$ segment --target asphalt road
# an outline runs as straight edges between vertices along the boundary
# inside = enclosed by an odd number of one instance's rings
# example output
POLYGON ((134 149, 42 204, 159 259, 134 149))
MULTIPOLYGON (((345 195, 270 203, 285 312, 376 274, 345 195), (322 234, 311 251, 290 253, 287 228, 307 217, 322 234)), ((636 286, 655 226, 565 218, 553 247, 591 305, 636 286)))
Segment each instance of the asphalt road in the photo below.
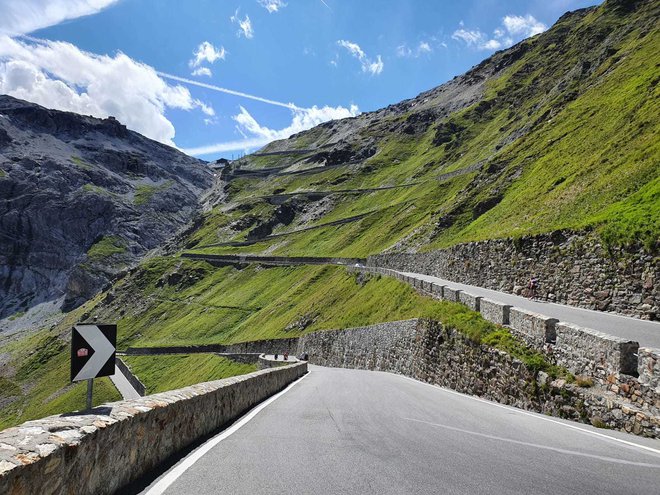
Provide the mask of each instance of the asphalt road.
POLYGON ((660 442, 576 424, 499 405, 387 373, 310 366, 311 372, 231 435, 222 434, 192 453, 142 492, 150 494, 266 494, 283 493, 306 494, 614 494, 656 494, 660 485, 660 442), (187 470, 182 469, 200 456, 187 470))
POLYGON ((115 374, 110 376, 111 380, 121 395, 124 400, 141 398, 139 394, 124 375, 121 372, 115 364, 115 374))
POLYGON ((416 273, 400 272, 408 276, 462 290, 469 293, 538 313, 580 326, 590 328, 604 333, 639 342, 640 346, 647 347, 660 348, 660 323, 625 316, 612 313, 596 311, 565 305, 533 300, 511 294, 450 281, 436 277, 416 273))

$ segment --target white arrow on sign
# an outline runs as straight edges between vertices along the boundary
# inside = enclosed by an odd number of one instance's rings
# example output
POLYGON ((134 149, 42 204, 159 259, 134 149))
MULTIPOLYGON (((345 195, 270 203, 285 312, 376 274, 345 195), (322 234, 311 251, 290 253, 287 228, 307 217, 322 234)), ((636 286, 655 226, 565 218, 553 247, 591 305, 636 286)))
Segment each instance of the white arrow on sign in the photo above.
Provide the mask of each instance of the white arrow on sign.
POLYGON ((78 381, 93 378, 99 373, 101 369, 115 351, 115 347, 112 344, 105 336, 97 326, 93 325, 76 325, 75 328, 93 349, 94 353, 90 359, 85 364, 75 377, 73 381, 78 381))

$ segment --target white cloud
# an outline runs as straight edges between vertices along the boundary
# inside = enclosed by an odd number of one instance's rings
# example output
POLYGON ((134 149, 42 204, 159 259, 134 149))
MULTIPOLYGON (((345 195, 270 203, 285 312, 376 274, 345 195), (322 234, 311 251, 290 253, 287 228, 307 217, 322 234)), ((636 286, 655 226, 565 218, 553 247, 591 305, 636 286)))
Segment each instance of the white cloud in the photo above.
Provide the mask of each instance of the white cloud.
POLYGON ((35 30, 58 24, 63 21, 97 13, 119 0, 0 0, 0 34, 16 35, 29 33, 35 30))
POLYGON ((43 40, 21 41, 0 35, 0 92, 31 101, 52 108, 103 117, 112 115, 130 128, 158 141, 172 145, 175 134, 174 125, 164 116, 167 108, 190 110, 198 108, 207 116, 214 116, 213 108, 193 98, 187 88, 180 85, 168 85, 152 67, 134 60, 119 51, 114 56, 94 54, 82 51, 70 43, 43 40))
POLYGON ((210 77, 212 76, 212 72, 209 68, 205 67, 200 67, 192 71, 191 75, 196 76, 205 76, 210 77))
POLYGON ((421 41, 415 48, 411 48, 405 43, 397 47, 396 51, 397 57, 408 57, 417 58, 424 54, 429 54, 433 52, 433 49, 428 41, 421 41))
POLYGON ((237 32, 237 37, 242 35, 249 39, 253 38, 254 32, 252 26, 251 21, 248 15, 246 14, 244 19, 240 19, 239 14, 239 9, 237 9, 234 15, 230 17, 231 22, 239 24, 239 29, 237 32))
POLYGON ((487 35, 478 29, 470 30, 464 29, 462 20, 459 24, 460 28, 452 33, 452 38, 464 42, 467 46, 475 47, 481 50, 497 50, 511 46, 514 42, 544 32, 548 26, 537 20, 532 15, 528 14, 524 16, 508 15, 503 18, 500 26, 494 29, 492 37, 487 35))
POLYGON ((382 72, 384 65, 380 55, 377 55, 376 61, 371 61, 366 64, 366 70, 365 65, 363 62, 362 70, 370 73, 373 75, 378 75, 382 72))
POLYGON ((513 36, 518 36, 529 37, 543 32, 547 30, 547 26, 537 20, 531 15, 523 16, 508 15, 504 17, 502 23, 508 33, 513 36))
POLYGON ((282 129, 272 129, 260 124, 244 107, 240 106, 240 113, 232 117, 237 122, 237 129, 246 139, 220 143, 184 150, 189 154, 197 156, 236 150, 245 150, 259 148, 274 140, 285 139, 296 133, 306 130, 326 121, 356 116, 359 112, 357 105, 351 105, 350 108, 325 106, 320 108, 316 106, 309 108, 300 109, 292 111, 292 120, 290 125, 282 129))
POLYGON ((478 45, 482 43, 486 37, 484 33, 477 29, 475 30, 467 30, 462 28, 457 30, 452 34, 452 38, 456 40, 461 40, 469 46, 478 45))
POLYGON ((200 66, 202 63, 207 62, 211 64, 218 60, 224 60, 226 56, 226 51, 224 47, 217 48, 208 41, 203 41, 193 53, 194 58, 189 61, 189 66, 192 68, 200 66))
POLYGON ((432 51, 431 47, 428 42, 421 41, 417 49, 419 53, 431 53, 432 51))
POLYGON ((369 58, 358 44, 347 40, 338 40, 336 44, 346 49, 349 53, 360 61, 362 70, 364 72, 368 72, 373 75, 378 75, 383 72, 384 64, 379 54, 377 56, 375 61, 369 58))
POLYGON ((275 13, 288 5, 282 1, 284 0, 257 0, 259 4, 263 7, 270 13, 275 13))

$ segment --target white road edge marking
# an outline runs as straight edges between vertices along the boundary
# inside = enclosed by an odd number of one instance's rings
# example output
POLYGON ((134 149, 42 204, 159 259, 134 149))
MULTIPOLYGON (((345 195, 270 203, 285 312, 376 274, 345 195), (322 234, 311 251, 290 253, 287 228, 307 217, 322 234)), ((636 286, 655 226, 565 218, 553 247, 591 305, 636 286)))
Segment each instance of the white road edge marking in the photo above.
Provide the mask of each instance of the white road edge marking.
POLYGON ((270 404, 286 393, 311 373, 309 372, 289 385, 283 390, 267 399, 251 410, 238 421, 230 427, 213 437, 193 451, 180 461, 172 468, 150 488, 146 491, 146 495, 161 495, 188 469, 214 447, 219 443, 237 431, 251 420, 262 410, 270 404))
POLYGON ((450 426, 417 419, 404 417, 403 419, 409 421, 425 424, 437 428, 441 428, 489 439, 545 450, 553 451, 558 453, 585 457, 613 463, 643 467, 656 468, 660 468, 660 464, 653 464, 614 458, 555 447, 511 439, 450 426))
POLYGON ((394 375, 419 384, 428 386, 440 391, 449 393, 488 404, 520 414, 536 418, 537 419, 557 424, 580 432, 589 435, 615 442, 623 444, 627 446, 647 451, 660 456, 660 450, 650 447, 589 430, 544 416, 538 413, 533 413, 510 406, 501 404, 481 398, 465 394, 449 389, 421 381, 406 376, 394 375))

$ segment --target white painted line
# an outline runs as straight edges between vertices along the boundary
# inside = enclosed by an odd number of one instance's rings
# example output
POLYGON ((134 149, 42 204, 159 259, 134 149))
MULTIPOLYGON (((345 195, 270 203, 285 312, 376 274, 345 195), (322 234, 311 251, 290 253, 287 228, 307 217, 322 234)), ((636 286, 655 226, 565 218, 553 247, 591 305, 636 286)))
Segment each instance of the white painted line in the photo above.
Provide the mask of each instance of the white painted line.
POLYGON ((209 440, 189 454, 171 469, 150 488, 146 491, 146 495, 162 495, 169 487, 173 483, 188 469, 214 447, 219 443, 237 431, 251 420, 262 410, 270 404, 286 393, 312 372, 309 372, 289 385, 283 390, 264 401, 257 406, 230 427, 209 440))
POLYGON ((627 460, 592 454, 554 447, 506 438, 474 431, 426 421, 412 418, 402 418, 405 420, 425 424, 433 427, 440 428, 485 438, 544 450, 548 450, 563 454, 585 457, 603 461, 621 464, 660 469, 660 465, 627 460))
POLYGON ((478 397, 465 394, 449 389, 435 385, 419 381, 409 377, 395 374, 395 376, 423 385, 431 387, 437 390, 484 403, 520 414, 536 418, 536 419, 553 423, 575 430, 583 434, 594 436, 605 440, 623 444, 630 447, 650 452, 656 455, 660 455, 660 450, 650 447, 632 442, 607 435, 599 432, 593 431, 570 424, 538 414, 522 410, 514 407, 501 404, 478 397))

